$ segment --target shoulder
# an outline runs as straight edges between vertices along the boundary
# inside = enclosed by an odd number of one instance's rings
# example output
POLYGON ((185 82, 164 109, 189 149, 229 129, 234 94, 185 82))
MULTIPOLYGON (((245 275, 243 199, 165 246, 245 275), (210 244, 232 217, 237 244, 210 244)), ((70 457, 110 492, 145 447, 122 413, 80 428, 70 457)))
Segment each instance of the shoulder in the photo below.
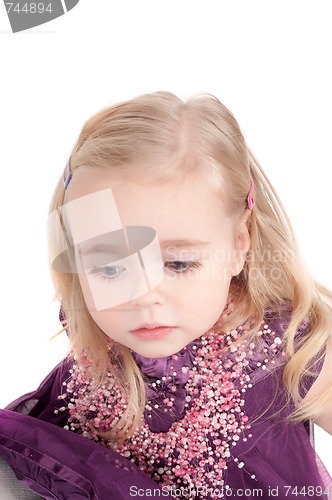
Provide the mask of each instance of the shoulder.
MULTIPOLYGON (((285 333, 291 320, 292 309, 289 303, 284 303, 276 307, 268 307, 265 309, 263 319, 249 345, 247 354, 248 372, 254 376, 254 380, 264 377, 277 368, 285 367, 286 361, 285 351, 286 341, 285 333)), ((310 321, 307 316, 297 328, 294 339, 296 345, 310 331, 310 321)))
MULTIPOLYGON (((332 331, 331 338, 327 345, 327 350, 318 354, 310 360, 306 371, 302 376, 300 388, 300 393, 303 398, 302 403, 304 406, 322 397, 323 393, 330 389, 330 397, 325 397, 323 404, 325 409, 321 412, 318 404, 317 409, 321 414, 313 421, 332 435, 332 331)), ((276 357, 274 361, 277 366, 286 365, 286 360, 283 356, 283 349, 286 342, 285 333, 291 319, 292 310, 289 304, 282 304, 279 309, 267 309, 264 316, 264 324, 262 329, 261 343, 267 347, 271 347, 271 340, 276 338, 281 348, 275 355, 276 357)), ((309 317, 306 317, 297 328, 294 338, 295 350, 300 346, 311 331, 311 321, 309 317)))
MULTIPOLYGON (((250 378, 251 384, 256 387, 256 391, 264 387, 264 391, 268 390, 269 394, 279 394, 286 402, 288 393, 284 384, 284 370, 288 361, 286 354, 286 332, 291 320, 292 310, 288 303, 275 308, 266 308, 263 319, 255 336, 247 345, 246 354, 246 359, 247 365, 245 369, 250 378)), ((304 373, 301 380, 300 391, 302 398, 306 395, 312 386, 321 370, 322 360, 314 358, 308 371, 304 373)), ((294 336, 295 352, 310 332, 311 321, 309 317, 305 317, 297 328, 294 336)))

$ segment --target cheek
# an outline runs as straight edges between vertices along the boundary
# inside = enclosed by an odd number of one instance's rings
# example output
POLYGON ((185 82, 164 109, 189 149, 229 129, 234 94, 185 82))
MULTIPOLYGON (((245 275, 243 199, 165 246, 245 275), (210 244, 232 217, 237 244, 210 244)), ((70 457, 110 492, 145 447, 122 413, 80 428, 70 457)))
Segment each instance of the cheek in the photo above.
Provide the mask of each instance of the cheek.
POLYGON ((182 310, 184 323, 190 331, 197 332, 197 336, 198 336, 212 328, 219 321, 227 303, 229 287, 216 281, 206 287, 202 287, 199 293, 188 294, 187 301, 187 305, 182 305, 182 310))
POLYGON ((202 303, 205 304, 205 311, 202 313, 206 315, 204 316, 209 316, 211 320, 211 325, 218 321, 227 303, 228 299, 229 291, 230 287, 231 279, 227 280, 216 280, 211 284, 206 292, 205 298, 203 298, 202 303))
POLYGON ((225 266, 224 262, 214 262, 214 265, 211 266, 211 270, 208 278, 202 280, 201 284, 200 299, 202 303, 206 304, 206 309, 210 309, 212 315, 215 317, 221 314, 226 304, 229 292, 232 276, 231 268, 229 266, 225 266))
POLYGON ((231 279, 233 275, 234 267, 234 261, 236 257, 236 253, 233 245, 230 243, 215 251, 214 257, 212 261, 212 265, 214 273, 214 277, 218 279, 223 283, 228 284, 231 279))
POLYGON ((227 295, 230 284, 232 277, 232 269, 231 264, 220 259, 220 261, 216 260, 209 263, 209 266, 206 266, 202 271, 199 281, 199 285, 202 289, 210 298, 215 294, 218 296, 227 295))
POLYGON ((181 312, 181 309, 187 311, 195 317, 201 316, 207 316, 211 314, 215 316, 221 313, 225 306, 228 296, 231 280, 228 274, 225 276, 224 270, 219 270, 219 273, 216 272, 211 275, 199 278, 188 282, 187 286, 176 294, 177 302, 177 307, 181 312))
POLYGON ((115 311, 107 310, 96 310, 94 299, 89 286, 85 273, 83 273, 78 275, 81 288, 85 302, 91 316, 94 321, 98 326, 107 336, 116 340, 114 337, 114 332, 117 332, 121 326, 123 322, 123 316, 124 312, 119 310, 115 311))
POLYGON ((86 306, 90 312, 96 310, 95 305, 95 304, 87 278, 85 273, 83 272, 78 272, 77 277, 78 275, 79 282, 86 306))
POLYGON ((101 312, 94 311, 90 311, 91 316, 95 322, 99 327, 106 335, 114 340, 118 340, 117 333, 120 335, 121 324, 121 320, 120 316, 109 311, 99 311, 101 312))

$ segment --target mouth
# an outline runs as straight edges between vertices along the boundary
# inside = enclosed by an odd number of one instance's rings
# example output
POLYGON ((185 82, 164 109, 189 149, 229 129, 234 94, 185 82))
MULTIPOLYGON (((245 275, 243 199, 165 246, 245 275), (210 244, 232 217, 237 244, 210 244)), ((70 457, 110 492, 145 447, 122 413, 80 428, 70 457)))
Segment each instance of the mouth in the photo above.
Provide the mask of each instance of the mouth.
POLYGON ((174 331, 176 327, 174 326, 170 326, 154 324, 146 324, 142 325, 137 329, 131 331, 132 334, 138 337, 145 339, 157 339, 162 338, 168 335, 174 331))

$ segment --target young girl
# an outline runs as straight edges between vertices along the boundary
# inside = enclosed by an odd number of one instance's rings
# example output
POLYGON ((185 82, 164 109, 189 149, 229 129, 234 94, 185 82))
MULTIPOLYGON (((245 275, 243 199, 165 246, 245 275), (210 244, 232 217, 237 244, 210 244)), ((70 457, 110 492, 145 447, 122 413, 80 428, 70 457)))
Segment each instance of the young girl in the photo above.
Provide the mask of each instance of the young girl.
POLYGON ((46 378, 37 391, 20 398, 0 413, 0 451, 18 476, 30 489, 46 498, 128 499, 167 496, 180 499, 236 497, 259 498, 332 498, 332 482, 309 441, 312 421, 332 434, 331 293, 310 277, 301 262, 292 228, 276 193, 246 144, 239 127, 230 111, 211 95, 198 95, 185 102, 165 91, 139 97, 100 111, 85 124, 54 195, 49 216, 51 267, 57 294, 61 302, 60 318, 71 340, 71 353, 46 378))

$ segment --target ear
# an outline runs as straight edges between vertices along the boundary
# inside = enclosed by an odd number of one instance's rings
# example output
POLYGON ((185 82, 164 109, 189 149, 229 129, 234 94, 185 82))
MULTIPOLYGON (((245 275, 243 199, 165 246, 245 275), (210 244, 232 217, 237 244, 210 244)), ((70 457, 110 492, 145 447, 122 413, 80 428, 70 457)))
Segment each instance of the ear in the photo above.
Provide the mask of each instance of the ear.
POLYGON ((246 257, 251 245, 251 239, 249 230, 250 226, 250 220, 251 212, 249 209, 245 209, 239 221, 235 230, 235 250, 233 266, 233 276, 237 276, 242 270, 246 261, 246 257))

